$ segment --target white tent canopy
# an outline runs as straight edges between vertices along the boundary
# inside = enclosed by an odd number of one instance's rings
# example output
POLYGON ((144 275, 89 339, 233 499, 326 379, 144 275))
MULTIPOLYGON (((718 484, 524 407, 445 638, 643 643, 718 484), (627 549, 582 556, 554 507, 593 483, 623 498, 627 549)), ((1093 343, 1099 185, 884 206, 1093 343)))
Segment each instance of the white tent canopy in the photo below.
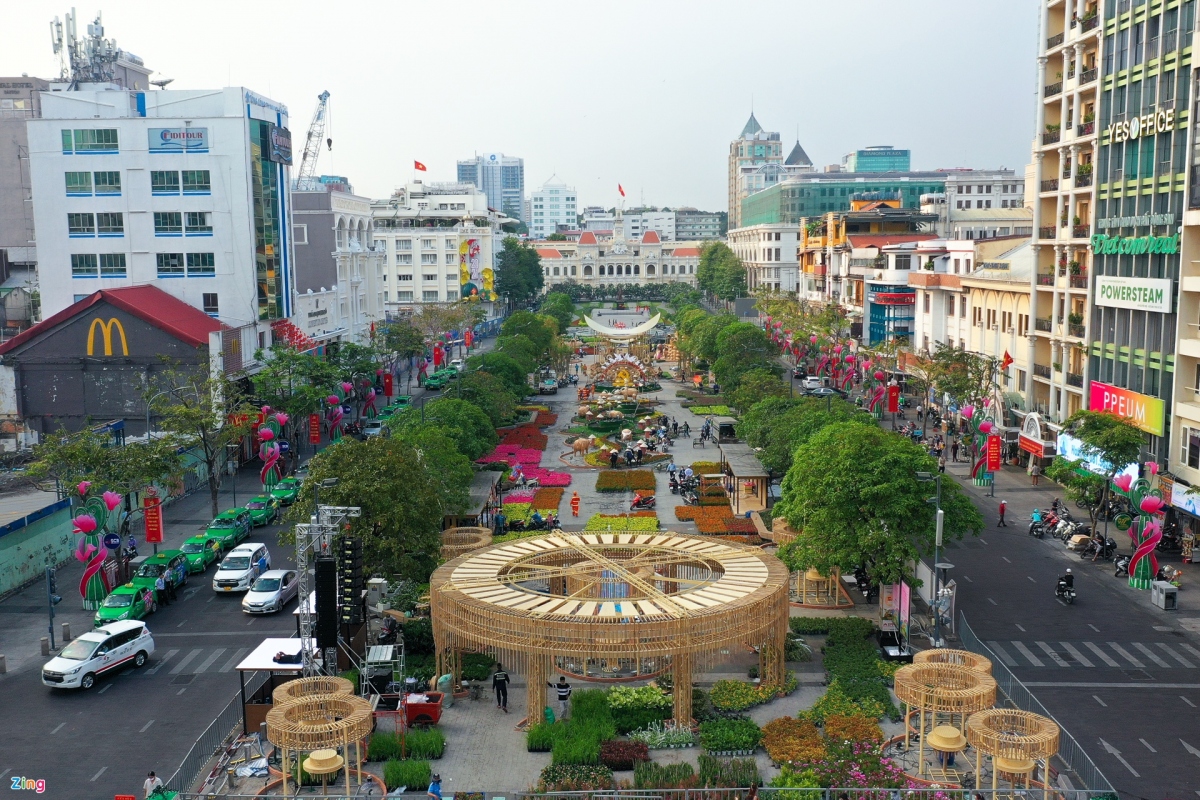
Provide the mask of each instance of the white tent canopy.
POLYGON ((631 339, 646 334, 656 326, 661 319, 661 313, 657 313, 651 319, 632 328, 614 328, 598 323, 586 315, 584 319, 589 328, 603 336, 614 339, 631 339))

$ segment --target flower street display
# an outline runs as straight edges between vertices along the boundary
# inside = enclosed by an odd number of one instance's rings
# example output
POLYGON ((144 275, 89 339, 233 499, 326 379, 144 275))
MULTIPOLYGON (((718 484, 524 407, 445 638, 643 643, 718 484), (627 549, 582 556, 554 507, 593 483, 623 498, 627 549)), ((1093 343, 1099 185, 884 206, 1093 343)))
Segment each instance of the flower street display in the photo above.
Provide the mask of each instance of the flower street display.
POLYGON ((588 520, 584 528, 585 531, 606 531, 613 530, 636 531, 658 531, 661 525, 654 511, 636 511, 625 514, 608 515, 604 514, 594 514, 588 520))
POLYGON ((819 761, 825 758, 827 749, 825 741, 817 727, 809 720, 785 716, 773 720, 763 727, 762 743, 772 761, 780 765, 800 762, 819 761))
POLYGON ((689 727, 677 725, 674 721, 658 721, 650 723, 640 730, 630 733, 630 739, 643 742, 651 749, 668 749, 681 748, 693 746, 696 742, 695 736, 689 727))
POLYGON ((287 414, 282 412, 272 412, 271 407, 265 405, 260 409, 264 419, 258 424, 257 435, 260 442, 259 457, 264 462, 259 475, 265 492, 269 493, 281 478, 278 464, 281 453, 280 441, 282 437, 282 430, 289 418, 287 414))
POLYGON ((1161 516, 1166 506, 1157 487, 1152 488, 1152 481, 1157 478, 1158 466, 1156 462, 1146 462, 1146 468, 1151 480, 1141 478, 1135 481, 1127 472, 1119 475, 1112 481, 1115 491, 1128 499, 1136 514, 1127 528, 1134 547, 1134 551, 1128 569, 1130 587, 1137 589, 1149 589, 1159 569, 1155 551, 1162 537, 1162 523, 1161 516))
MULTIPOLYGON (((87 610, 96 610, 112 588, 103 569, 105 558, 102 542, 105 537, 116 535, 118 515, 112 513, 122 502, 122 496, 112 491, 89 494, 93 484, 85 480, 76 487, 81 499, 81 513, 73 518, 73 534, 81 536, 75 548, 75 558, 86 566, 79 585, 82 607, 87 610)), ((117 536, 118 547, 121 539, 117 536)))
POLYGON ((654 473, 649 470, 604 470, 597 475, 596 488, 597 492, 652 491, 656 488, 656 479, 654 473))

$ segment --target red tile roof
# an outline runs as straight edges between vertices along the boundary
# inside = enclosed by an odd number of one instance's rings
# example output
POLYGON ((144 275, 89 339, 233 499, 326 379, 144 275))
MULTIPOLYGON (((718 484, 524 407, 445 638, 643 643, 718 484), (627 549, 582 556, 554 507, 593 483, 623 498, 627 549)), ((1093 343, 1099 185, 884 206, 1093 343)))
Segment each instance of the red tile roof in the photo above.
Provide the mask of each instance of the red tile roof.
POLYGON ((669 255, 675 257, 691 257, 700 255, 700 249, 693 247, 685 247, 681 248, 675 248, 672 252, 668 253, 664 250, 664 255, 669 255))
POLYGON ((881 248, 888 245, 898 244, 917 241, 921 241, 938 238, 936 234, 930 233, 921 233, 917 234, 848 234, 847 239, 853 248, 865 248, 870 247, 881 248))
POLYGON ((562 258, 561 252, 559 250, 550 248, 536 248, 537 254, 542 258, 562 258))
POLYGON ((578 243, 581 245, 592 245, 599 244, 594 233, 590 231, 586 231, 581 236, 578 243))
POLYGON ((648 230, 643 234, 642 241, 643 244, 660 243, 660 238, 656 231, 652 230, 648 230))
POLYGON ((208 345, 208 334, 224 328, 216 319, 151 285, 142 285, 98 291, 62 310, 0 345, 0 354, 4 354, 103 301, 123 310, 195 348, 208 345))

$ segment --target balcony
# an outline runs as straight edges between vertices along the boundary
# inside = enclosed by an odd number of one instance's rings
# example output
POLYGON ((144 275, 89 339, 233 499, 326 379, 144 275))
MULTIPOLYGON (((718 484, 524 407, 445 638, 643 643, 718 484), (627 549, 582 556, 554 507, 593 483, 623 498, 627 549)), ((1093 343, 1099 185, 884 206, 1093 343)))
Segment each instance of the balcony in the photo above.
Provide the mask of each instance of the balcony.
POLYGON ((1049 333, 1052 329, 1052 323, 1051 319, 1039 319, 1034 320, 1034 327, 1037 331, 1049 333))
POLYGON ((1085 84, 1090 83, 1096 80, 1098 73, 1097 67, 1080 72, 1079 77, 1079 85, 1081 86, 1085 84))
POLYGON ((1063 43, 1065 39, 1065 32, 1048 38, 1047 41, 1047 49, 1051 49, 1063 43))
POLYGON ((1086 32, 1092 30, 1098 26, 1099 22, 1099 18, 1098 14, 1092 13, 1094 14, 1090 17, 1083 19, 1081 25, 1081 31, 1086 32))
POLYGON ((1069 386, 1078 387, 1082 387, 1083 383, 1083 374, 1077 373, 1067 372, 1066 378, 1066 382, 1069 386))
POLYGON ((1069 279, 1069 287, 1075 289, 1087 289, 1089 284, 1089 280, 1087 275, 1071 275, 1069 279))
POLYGON ((1081 137, 1091 135, 1095 132, 1095 120, 1083 123, 1077 126, 1077 136, 1081 137))
POLYGON ((1050 367, 1038 364, 1033 365, 1033 372, 1035 376, 1049 380, 1051 377, 1050 367))
MULTIPOLYGON (((1041 181, 1040 190, 1043 192, 1056 191, 1059 187, 1059 178, 1053 178, 1041 181)), ((1056 132, 1055 136, 1057 136, 1056 132)))
POLYGON ((1074 187, 1079 188, 1090 187, 1093 183, 1093 174, 1090 172, 1087 173, 1077 174, 1074 180, 1074 187))
POLYGON ((1055 96, 1061 93, 1063 86, 1062 80, 1044 87, 1044 97, 1047 98, 1055 96))
POLYGON ((1051 145, 1059 142, 1061 138, 1061 130, 1056 130, 1054 131, 1044 132, 1042 135, 1042 145, 1051 145))
POLYGON ((1055 276, 1052 274, 1041 274, 1037 275, 1037 285, 1042 286, 1054 286, 1055 276))
POLYGON ((1090 225, 1072 225, 1072 238, 1081 238, 1085 239, 1090 237, 1090 225))
POLYGON ((1086 329, 1084 325, 1080 324, 1068 324, 1068 332, 1071 337, 1084 338, 1086 334, 1086 329))
POLYGON ((1050 240, 1057 238, 1057 230, 1055 226, 1044 226, 1039 228, 1039 239, 1050 240))

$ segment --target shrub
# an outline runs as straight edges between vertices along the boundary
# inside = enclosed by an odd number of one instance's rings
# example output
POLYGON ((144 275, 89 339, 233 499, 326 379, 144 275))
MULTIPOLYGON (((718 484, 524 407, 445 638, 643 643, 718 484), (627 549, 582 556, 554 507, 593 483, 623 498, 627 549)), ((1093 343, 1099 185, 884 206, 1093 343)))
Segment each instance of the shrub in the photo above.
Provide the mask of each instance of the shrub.
POLYGON ((691 412, 700 416, 714 415, 715 416, 731 416, 732 414, 730 407, 726 405, 718 405, 704 406, 696 405, 689 408, 691 412))
POLYGON ((411 790, 419 791, 430 785, 432 771, 429 762, 420 760, 388 760, 384 767, 384 782, 389 792, 402 787, 407 787, 411 790))
POLYGON ((386 761, 400 757, 400 742, 394 733, 377 732, 371 735, 368 745, 368 761, 386 761))
POLYGON ((875 718, 856 715, 828 715, 825 720, 825 733, 828 738, 834 741, 845 742, 869 742, 878 743, 883 741, 883 733, 875 718))
POLYGON ((409 730, 405 738, 403 749, 406 758, 421 760, 440 759, 444 753, 445 747, 445 738, 441 729, 436 727, 414 727, 409 730))
POLYGON ((643 761, 637 763, 634 768, 634 789, 678 789, 695 788, 697 781, 694 770, 690 763, 681 763, 664 765, 651 761, 643 761))
POLYGON ((699 756, 699 781, 704 788, 738 788, 761 785, 761 780, 755 760, 751 758, 737 758, 725 759, 703 755, 699 756))
POLYGON ((491 675, 495 660, 491 655, 475 653, 468 653, 463 655, 461 675, 462 679, 477 682, 486 681, 491 675))
POLYGON ((704 749, 713 752, 752 751, 757 747, 761 739, 761 730, 753 720, 746 718, 735 718, 733 719, 715 719, 700 724, 700 742, 704 749))
POLYGON ((730 680, 719 680, 714 685, 709 698, 717 711, 726 712, 743 711, 754 706, 769 702, 780 694, 791 694, 798 687, 798 680, 793 672, 787 670, 782 687, 769 684, 755 685, 747 682, 730 680))
POLYGON ((552 764, 542 770, 536 788, 537 792, 574 791, 609 789, 616 788, 611 768, 601 766, 552 764))
POLYGON ((616 736, 616 729, 608 705, 606 693, 599 689, 574 692, 571 702, 571 716, 561 727, 554 739, 551 749, 553 765, 599 765, 600 743, 616 736))
POLYGON ((655 686, 630 687, 618 685, 611 688, 608 693, 609 708, 618 734, 625 734, 644 728, 654 722, 660 722, 671 716, 673 703, 672 699, 655 686))
POLYGON ((648 748, 645 742, 615 739, 602 742, 600 750, 600 762, 614 771, 624 771, 633 770, 636 762, 649 761, 648 748))
POLYGON ((649 470, 604 470, 597 477, 596 488, 598 492, 647 491, 653 491, 656 487, 656 479, 654 473, 649 470))
POLYGON ((805 719, 796 719, 786 716, 770 721, 763 729, 762 743, 773 762, 781 764, 822 760, 826 754, 826 746, 820 732, 812 722, 805 719))
POLYGON ((656 721, 648 724, 644 728, 631 733, 630 738, 636 741, 645 742, 649 749, 661 749, 670 747, 689 746, 695 744, 695 737, 690 728, 678 725, 673 722, 656 721))
POLYGON ((642 531, 646 532, 659 530, 660 524, 655 512, 640 511, 617 515, 595 514, 590 517, 585 525, 584 531, 606 531, 610 530, 621 531, 642 531))
POLYGON ((830 690, 837 682, 840 695, 826 701, 821 717, 831 714, 864 714, 871 716, 877 709, 879 717, 886 713, 894 720, 900 719, 900 713, 891 700, 887 685, 891 668, 879 658, 879 651, 873 640, 869 638, 874 631, 872 621, 861 618, 792 618, 789 623, 793 632, 805 634, 828 634, 824 650, 824 666, 831 679, 830 690), (837 705, 846 699, 860 709, 837 705))
POLYGON ((885 707, 874 698, 864 697, 856 700, 850 697, 844 689, 839 679, 833 678, 826 691, 806 713, 807 718, 821 726, 829 716, 864 716, 877 719, 885 713, 885 707))
POLYGON ((790 791, 777 792, 772 795, 781 800, 823 800, 825 794, 821 789, 820 778, 814 770, 810 769, 793 770, 789 765, 783 765, 780 773, 769 784, 772 788, 791 789, 795 788, 810 789, 815 791, 790 791))
POLYGON ((562 728, 546 722, 542 722, 529 727, 526 735, 527 741, 527 751, 532 752, 551 752, 558 731, 562 728))

